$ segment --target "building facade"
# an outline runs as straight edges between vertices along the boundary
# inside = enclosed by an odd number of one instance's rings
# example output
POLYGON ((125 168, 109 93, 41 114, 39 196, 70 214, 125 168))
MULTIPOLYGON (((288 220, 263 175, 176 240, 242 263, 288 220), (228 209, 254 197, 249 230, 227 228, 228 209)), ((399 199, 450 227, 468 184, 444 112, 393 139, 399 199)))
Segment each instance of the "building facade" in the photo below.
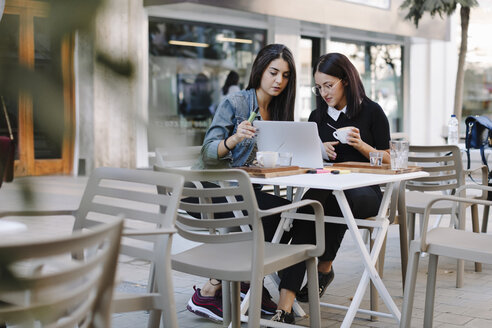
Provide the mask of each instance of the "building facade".
MULTIPOLYGON (((402 0, 273 0, 225 1, 107 0, 99 11, 91 31, 77 32, 73 42, 73 125, 71 174, 88 173, 97 166, 146 167, 152 164, 155 147, 176 147, 200 144, 216 107, 222 96, 221 88, 228 73, 233 70, 240 74, 239 87, 246 87, 251 65, 258 50, 267 43, 283 43, 292 50, 297 65, 298 81, 295 120, 306 120, 314 106, 310 88, 313 62, 323 53, 337 51, 349 56, 360 72, 368 95, 382 106, 390 121, 392 133, 405 133, 413 144, 443 144, 443 129, 452 110, 457 56, 456 43, 451 32, 451 20, 423 18, 418 29, 403 19, 404 13, 399 10, 402 0), (132 78, 122 78, 94 60, 96 52, 108 53, 117 58, 130 58, 134 68, 132 78)), ((12 4, 16 0, 7 0, 6 14, 12 4)))

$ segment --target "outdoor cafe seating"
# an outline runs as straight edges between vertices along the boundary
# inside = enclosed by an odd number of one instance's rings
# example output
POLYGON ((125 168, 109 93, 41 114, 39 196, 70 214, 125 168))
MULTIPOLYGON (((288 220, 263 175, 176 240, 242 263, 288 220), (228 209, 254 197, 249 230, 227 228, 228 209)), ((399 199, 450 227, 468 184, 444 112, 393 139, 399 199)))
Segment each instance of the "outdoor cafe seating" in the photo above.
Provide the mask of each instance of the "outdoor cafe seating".
MULTIPOLYGON (((319 251, 319 245, 295 250, 284 249, 285 245, 261 243, 266 251, 263 259, 258 254, 262 248, 256 242, 262 240, 257 219, 261 216, 271 214, 257 209, 250 194, 251 182, 258 183, 261 179, 248 177, 245 172, 234 170, 194 171, 155 167, 157 171, 102 168, 96 169, 89 179, 80 205, 76 210, 5 213, 0 214, 1 218, 18 214, 24 216, 45 215, 75 215, 74 234, 79 230, 98 229, 119 216, 125 217, 125 228, 120 251, 120 255, 142 258, 152 263, 148 281, 148 293, 141 295, 121 295, 116 292, 110 308, 111 312, 123 312, 150 309, 149 326, 157 327, 161 322, 165 327, 180 327, 175 306, 171 269, 205 277, 215 277, 231 283, 225 283, 224 323, 231 319, 232 326, 240 326, 239 320, 248 321, 249 326, 255 327, 270 324, 260 317, 258 297, 261 293, 261 278, 265 275, 291 265, 291 261, 308 259, 314 263, 314 258, 319 251), (252 281, 249 316, 242 316, 239 309, 239 292, 238 281, 252 281), (171 256, 170 251, 172 236, 176 231, 185 239, 203 243, 203 245, 171 256), (202 189, 198 183, 193 187, 182 187, 185 181, 223 181, 220 188, 202 189), (235 257, 244 259, 236 264, 235 260, 223 257, 215 259, 205 255, 220 253, 221 247, 234 250, 235 257), (223 220, 213 220, 213 212, 232 212, 234 218, 223 220), (202 199, 201 204, 190 204, 182 199, 187 197, 196 197, 202 199), (289 254, 277 263, 268 256, 272 251, 274 255, 289 254), (211 198, 223 197, 227 201, 220 204, 211 203, 211 198), (201 213, 201 220, 185 213, 201 213), (243 195, 243 201, 237 202, 237 195, 243 195), (174 228, 174 221, 177 216, 177 229, 174 228), (231 246, 235 238, 237 245, 231 246), (246 226, 254 229, 240 229, 246 226), (249 213, 257 213, 250 218, 249 213)), ((428 247, 424 249, 421 240, 412 241, 405 291, 405 300, 402 310, 401 325, 406 327, 411 316, 412 299, 415 288, 415 278, 416 262, 422 252, 432 253, 430 265, 433 270, 438 265, 434 255, 445 255, 479 262, 490 263, 487 253, 479 249, 456 243, 452 246, 453 253, 442 251, 440 235, 443 227, 426 232, 430 216, 436 205, 434 200, 424 208, 422 238, 426 238, 428 247)), ((465 212, 456 211, 457 202, 487 206, 492 204, 484 200, 443 196, 451 206, 449 212, 461 222, 465 220, 465 212)), ((475 245, 488 245, 488 236, 467 231, 457 230, 451 227, 454 238, 471 239, 475 245)), ((435 285, 436 275, 430 277, 425 319, 427 323, 432 322, 432 289, 435 285)), ((314 304, 309 305, 311 326, 317 326, 320 308, 316 301, 317 292, 312 291, 314 304)), ((309 280, 314 282, 317 278, 315 266, 313 263, 309 280)), ((473 188, 481 191, 485 189, 464 184, 456 193, 465 188, 473 188)), ((287 213, 288 207, 281 207, 285 218, 296 216, 287 213)), ((278 181, 296 181, 295 177, 278 181)), ((375 259, 371 255, 369 262, 375 265, 375 259)), ((306 186, 310 183, 305 179, 301 184, 306 186)), ((394 197, 390 200, 388 195, 388 203, 396 201, 394 197)), ((386 181, 384 177, 378 177, 378 181, 386 181)), ((265 179, 269 184, 276 179, 265 179)), ((427 179, 421 175, 420 183, 427 179)), ((305 205, 296 202, 294 207, 305 205)), ((117 283, 122 279, 116 274, 117 283)), ((368 279, 368 273, 362 279, 368 279)))
POLYGON ((204 188, 199 183, 184 187, 183 196, 187 198, 181 200, 179 209, 184 210, 178 214, 177 228, 180 235, 188 240, 203 244, 172 256, 172 266, 174 270, 207 277, 212 277, 223 281, 223 297, 224 325, 228 323, 230 316, 232 327, 240 327, 241 314, 240 309, 240 281, 251 281, 251 293, 247 320, 248 327, 271 326, 276 325, 260 318, 261 298, 263 277, 302 261, 306 261, 308 274, 310 321, 310 327, 321 327, 317 276, 316 257, 324 252, 324 237, 323 210, 319 202, 307 200, 267 210, 260 210, 255 199, 253 188, 247 173, 240 170, 203 170, 199 171, 154 167, 157 171, 183 175, 187 182, 202 181, 215 181, 218 185, 204 188), (265 242, 262 223, 262 217, 295 209, 304 206, 312 206, 315 214, 314 218, 316 226, 316 245, 290 245, 265 242), (231 213, 226 218, 214 219, 218 213, 231 213), (194 217, 186 213, 198 213, 205 214, 204 218, 194 217), (190 203, 189 197, 197 197, 198 203, 190 203), (231 303, 230 313, 227 305, 229 298, 231 303), (248 225, 251 229, 240 229, 248 225))
POLYGON ((111 298, 123 223, 121 217, 109 223, 100 225, 89 231, 79 231, 71 235, 46 238, 42 236, 32 239, 24 240, 3 235, 0 241, 0 326, 6 324, 10 327, 69 327, 110 326, 110 303, 106 301, 111 298), (78 256, 74 257, 75 252, 78 256))
MULTIPOLYGON (((453 196, 441 196, 431 200, 425 208, 423 225, 420 239, 411 241, 409 263, 405 285, 404 300, 402 308, 401 328, 410 327, 416 284, 416 279, 420 256, 424 252, 429 255, 429 259, 425 300, 424 327, 433 327, 434 302, 436 290, 437 270, 439 256, 451 257, 461 260, 467 260, 492 264, 492 235, 457 229, 452 224, 448 227, 436 227, 427 231, 429 223, 429 216, 434 208, 438 206, 439 202, 452 202, 452 215, 460 222, 459 226, 463 227, 466 218, 464 208, 467 204, 480 204, 486 206, 492 205, 492 201, 453 196)), ((467 185, 457 188, 458 196, 462 190, 469 189, 492 191, 491 187, 479 185, 467 185)))
MULTIPOLYGON (((122 215, 125 219, 125 228, 119 254, 150 262, 151 266, 148 275, 147 292, 139 294, 130 293, 124 294, 115 292, 111 310, 115 312, 128 312, 140 310, 151 310, 148 327, 158 327, 161 321, 165 327, 178 327, 174 297, 170 260, 172 236, 176 231, 174 227, 178 202, 180 198, 183 185, 183 178, 178 175, 154 172, 146 170, 136 170, 117 168, 97 168, 90 177, 78 208, 53 211, 24 211, 0 213, 0 217, 15 216, 73 216, 75 220, 73 228, 74 233, 81 230, 94 229, 122 215), (164 194, 158 194, 157 187, 165 188, 169 192, 164 194)), ((125 279, 118 272, 116 281, 125 279)))

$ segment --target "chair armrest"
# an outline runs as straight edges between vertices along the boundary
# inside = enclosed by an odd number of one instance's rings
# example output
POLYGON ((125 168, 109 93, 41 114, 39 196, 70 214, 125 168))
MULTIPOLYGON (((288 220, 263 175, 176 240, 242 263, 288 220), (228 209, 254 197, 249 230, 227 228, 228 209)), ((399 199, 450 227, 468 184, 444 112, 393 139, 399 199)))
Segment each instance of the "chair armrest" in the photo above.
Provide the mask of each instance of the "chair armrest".
MULTIPOLYGON (((480 199, 463 197, 451 196, 443 196, 434 199, 430 201, 427 205, 425 209, 424 214, 423 226, 421 232, 421 249, 423 252, 427 251, 428 245, 426 241, 427 234, 428 222, 432 207, 434 204, 440 201, 450 201, 458 203, 462 203, 483 205, 492 206, 492 201, 484 200, 480 199)), ((477 189, 488 190, 492 191, 492 187, 485 186, 481 185, 468 185, 472 189, 477 189)), ((465 189, 465 185, 458 188, 460 189, 465 189)), ((459 217, 460 222, 463 218, 459 217)), ((453 213, 455 212, 453 209, 453 213)))
MULTIPOLYGON (((464 184, 456 189, 456 195, 460 195, 461 192, 466 189, 475 189, 485 191, 492 191, 492 186, 490 186, 482 184, 464 184)), ((482 194, 486 194, 485 192, 482 194)))
POLYGON ((15 216, 49 216, 68 215, 73 216, 76 210, 33 210, 29 211, 10 211, 0 212, 0 218, 4 217, 15 216))
POLYGON ((320 202, 313 200, 306 199, 301 201, 286 205, 277 207, 271 209, 265 210, 259 210, 260 218, 274 214, 277 214, 286 211, 299 208, 308 205, 312 207, 314 211, 315 221, 316 247, 308 253, 311 256, 320 256, 323 254, 325 247, 324 219, 324 211, 322 206, 320 202))
POLYGON ((178 232, 175 228, 159 228, 161 229, 145 230, 124 230, 122 233, 122 237, 139 236, 155 235, 164 234, 173 234, 178 232))
POLYGON ((262 217, 280 213, 284 212, 289 210, 296 209, 303 206, 309 205, 314 201, 308 199, 304 200, 303 200, 289 204, 269 209, 263 210, 259 210, 260 216, 262 217))

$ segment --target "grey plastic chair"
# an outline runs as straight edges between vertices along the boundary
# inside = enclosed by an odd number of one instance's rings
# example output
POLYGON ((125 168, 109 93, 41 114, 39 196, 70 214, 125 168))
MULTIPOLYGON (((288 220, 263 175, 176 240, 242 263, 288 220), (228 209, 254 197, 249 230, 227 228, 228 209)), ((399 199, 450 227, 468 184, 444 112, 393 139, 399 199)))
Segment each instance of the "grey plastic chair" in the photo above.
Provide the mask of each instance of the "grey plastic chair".
MULTIPOLYGON (((465 206, 469 203, 477 204, 488 206, 492 205, 492 201, 451 196, 443 196, 430 201, 425 210, 422 234, 420 240, 412 240, 410 247, 410 253, 409 264, 405 284, 404 299, 400 327, 410 327, 419 260, 421 252, 425 252, 429 254, 429 260, 425 306, 424 323, 424 327, 432 327, 437 270, 438 256, 445 256, 463 260, 467 260, 492 264, 492 235, 484 234, 468 231, 455 229, 452 227, 438 227, 427 231, 429 216, 432 212, 432 209, 439 206, 439 202, 452 202, 454 207, 454 211, 453 215, 456 215, 461 223, 465 220, 464 209, 456 209, 458 203, 465 206)), ((487 190, 492 191, 491 187, 479 185, 466 185, 457 190, 458 194, 463 188, 472 189, 487 190)))
MULTIPOLYGON (((463 170, 461 154, 459 148, 455 145, 425 146, 415 146, 411 145, 409 151, 409 156, 408 160, 410 165, 414 165, 421 166, 423 170, 429 172, 430 176, 428 177, 407 181, 406 186, 405 200, 409 235, 410 240, 414 239, 415 233, 415 219, 417 213, 421 216, 420 223, 420 227, 422 227, 423 214, 428 203, 434 199, 444 195, 455 195, 457 188, 465 184, 465 173, 468 171, 463 170)), ((432 208, 431 214, 448 215, 452 213, 453 203, 442 201, 432 208)), ((473 231, 478 232, 479 230, 477 205, 471 204, 472 222, 473 231)), ((462 287, 462 270, 458 270, 457 283, 457 287, 462 287)), ((480 263, 475 263, 475 271, 480 272, 481 268, 480 263)), ((480 167, 483 176, 485 171, 480 167)), ((482 177, 483 181, 487 181, 487 178, 482 177)), ((483 198, 482 194, 479 198, 483 198)))
POLYGON ((111 327, 110 309, 114 278, 123 223, 120 218, 108 224, 102 224, 91 231, 78 232, 69 236, 57 237, 42 237, 26 240, 18 236, 10 239, 8 237, 0 240, 0 271, 2 275, 0 282, 0 300, 4 302, 0 306, 0 325, 5 322, 8 326, 25 327, 102 327, 111 327), (73 252, 83 252, 86 256, 82 261, 71 256, 73 252))
POLYGON ((164 327, 178 327, 177 316, 175 306, 170 257, 172 240, 172 234, 176 232, 174 227, 179 199, 180 199, 184 181, 182 176, 174 174, 168 174, 150 171, 118 168, 97 168, 90 177, 81 200, 79 208, 75 210, 44 211, 4 213, 4 216, 17 215, 23 216, 34 215, 42 216, 51 215, 71 215, 75 217, 74 230, 91 229, 116 216, 121 215, 125 216, 125 229, 120 250, 120 254, 151 262, 146 293, 134 293, 130 294, 118 293, 114 294, 113 312, 127 312, 143 310, 151 310, 147 327, 159 327, 161 319, 164 327), (157 187, 165 188, 171 192, 167 194, 158 194, 157 187))
MULTIPOLYGON (((195 181, 228 182, 227 187, 205 188, 184 187, 182 197, 197 197, 200 203, 189 203, 181 200, 180 209, 190 213, 199 213, 206 214, 204 219, 197 219, 186 214, 178 214, 176 226, 180 235, 189 240, 204 244, 172 256, 173 269, 179 271, 206 277, 212 277, 226 281, 231 281, 232 319, 232 327, 240 327, 240 281, 251 281, 248 327, 258 327, 270 323, 260 318, 262 286, 263 277, 302 261, 306 261, 308 274, 309 289, 310 327, 317 327, 321 326, 316 261, 316 257, 324 252, 324 235, 323 210, 320 202, 307 200, 268 210, 259 210, 249 176, 242 170, 208 170, 196 171, 154 167, 154 170, 182 174, 186 181, 195 181), (264 233, 261 219, 266 216, 298 208, 307 205, 313 206, 315 213, 316 235, 316 245, 289 245, 264 242, 264 233), (214 219, 216 213, 232 213, 237 215, 230 218, 214 219), (245 231, 230 229, 250 224, 252 231, 245 231), (224 198, 224 202, 212 203, 211 197, 224 198), (197 231, 197 228, 210 230, 210 234, 197 231)), ((224 305, 224 318, 226 309, 224 305)))

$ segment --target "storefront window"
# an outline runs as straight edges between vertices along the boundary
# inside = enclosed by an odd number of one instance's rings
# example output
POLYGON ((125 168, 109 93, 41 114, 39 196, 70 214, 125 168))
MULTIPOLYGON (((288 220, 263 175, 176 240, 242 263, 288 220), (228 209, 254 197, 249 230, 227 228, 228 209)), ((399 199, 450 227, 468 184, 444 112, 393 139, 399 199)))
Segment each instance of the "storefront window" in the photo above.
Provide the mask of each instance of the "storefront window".
MULTIPOLYGON (((466 56, 462 114, 463 122, 468 115, 486 115, 492 118, 492 46, 489 41, 492 24, 490 20, 490 15, 492 11, 492 3, 485 1, 480 1, 479 7, 473 8, 470 17, 470 21, 468 39, 468 51, 466 56)), ((460 32, 459 22, 457 22, 455 28, 455 34, 459 36, 460 32)), ((461 43, 457 41, 457 47, 461 43)))
POLYGON ((402 132, 403 128, 403 106, 402 83, 402 56, 403 50, 401 45, 395 44, 380 44, 369 42, 360 43, 351 41, 337 40, 332 40, 329 44, 329 52, 338 52, 347 56, 356 67, 360 74, 368 97, 379 104, 387 115, 390 125, 391 132, 402 132))
POLYGON ((153 151, 157 147, 166 147, 180 145, 200 145, 217 107, 223 96, 222 87, 229 72, 234 70, 239 76, 239 88, 246 88, 254 57, 265 44, 266 36, 265 31, 193 22, 177 21, 162 18, 150 17, 149 22, 149 122, 148 134, 149 151, 153 151), (173 138, 168 137, 171 130, 173 138))
POLYGON ((492 64, 488 63, 467 63, 465 74, 465 83, 463 107, 463 118, 470 115, 492 115, 492 64))

